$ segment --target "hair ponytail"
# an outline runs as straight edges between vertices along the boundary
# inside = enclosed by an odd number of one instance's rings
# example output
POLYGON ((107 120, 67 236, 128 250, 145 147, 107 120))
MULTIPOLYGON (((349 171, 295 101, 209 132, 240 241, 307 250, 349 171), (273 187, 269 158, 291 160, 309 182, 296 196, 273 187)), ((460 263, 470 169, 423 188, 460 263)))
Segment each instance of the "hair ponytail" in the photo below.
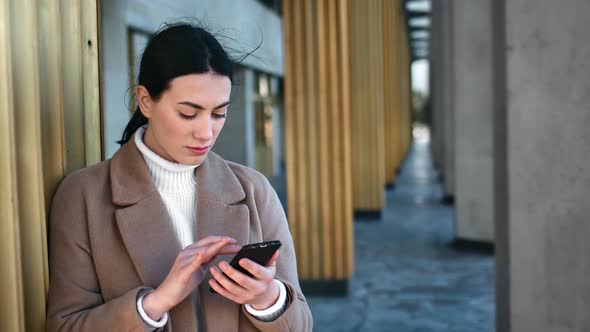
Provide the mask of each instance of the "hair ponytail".
POLYGON ((122 145, 128 142, 132 137, 136 130, 148 123, 148 119, 143 115, 138 106, 132 117, 126 126, 123 133, 121 140, 117 141, 118 144, 122 145))

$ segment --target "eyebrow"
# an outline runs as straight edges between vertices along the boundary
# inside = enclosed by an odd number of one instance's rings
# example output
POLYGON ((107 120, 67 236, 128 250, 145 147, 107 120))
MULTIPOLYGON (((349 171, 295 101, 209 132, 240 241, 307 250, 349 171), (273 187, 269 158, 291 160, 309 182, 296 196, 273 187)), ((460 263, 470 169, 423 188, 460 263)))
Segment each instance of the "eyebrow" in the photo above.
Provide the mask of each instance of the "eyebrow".
MULTIPOLYGON (((201 110, 205 110, 206 109, 202 106, 198 104, 192 102, 186 101, 181 101, 183 102, 178 102, 178 104, 184 105, 197 109, 201 110)), ((225 102, 215 107, 214 106, 214 110, 222 108, 230 104, 229 100, 225 102)))

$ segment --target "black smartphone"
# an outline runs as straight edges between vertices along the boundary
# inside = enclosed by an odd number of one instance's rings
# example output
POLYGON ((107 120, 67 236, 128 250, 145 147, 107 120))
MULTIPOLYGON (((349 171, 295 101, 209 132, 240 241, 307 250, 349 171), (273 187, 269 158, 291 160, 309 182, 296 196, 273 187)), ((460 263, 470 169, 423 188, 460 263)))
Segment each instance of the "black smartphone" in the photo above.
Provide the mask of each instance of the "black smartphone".
MULTIPOLYGON (((258 243, 250 244, 243 246, 237 254, 233 258, 230 263, 230 266, 247 275, 251 277, 253 275, 239 265, 239 261, 243 258, 249 259, 263 266, 265 266, 274 254, 279 248, 281 246, 281 242, 277 240, 273 241, 270 241, 258 243)), ((211 287, 210 289, 211 292, 215 292, 211 287)))
POLYGON ((230 263, 230 265, 239 271, 251 277, 253 276, 241 266, 239 265, 239 261, 243 258, 247 258, 263 266, 265 266, 271 258, 281 245, 281 241, 275 240, 277 241, 270 241, 252 244, 244 245, 241 249, 234 257, 230 263))

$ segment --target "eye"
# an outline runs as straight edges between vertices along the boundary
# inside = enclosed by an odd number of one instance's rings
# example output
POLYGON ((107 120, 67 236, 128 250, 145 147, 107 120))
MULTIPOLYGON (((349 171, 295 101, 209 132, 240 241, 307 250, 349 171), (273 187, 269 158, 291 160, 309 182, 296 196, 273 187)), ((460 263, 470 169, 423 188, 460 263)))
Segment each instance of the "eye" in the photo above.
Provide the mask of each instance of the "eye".
POLYGON ((216 113, 212 113, 212 117, 217 119, 226 118, 226 112, 222 113, 223 114, 219 113, 221 114, 216 113))
POLYGON ((184 119, 188 120, 192 120, 192 119, 196 118, 197 114, 196 113, 191 115, 187 115, 181 112, 178 112, 179 116, 184 119))

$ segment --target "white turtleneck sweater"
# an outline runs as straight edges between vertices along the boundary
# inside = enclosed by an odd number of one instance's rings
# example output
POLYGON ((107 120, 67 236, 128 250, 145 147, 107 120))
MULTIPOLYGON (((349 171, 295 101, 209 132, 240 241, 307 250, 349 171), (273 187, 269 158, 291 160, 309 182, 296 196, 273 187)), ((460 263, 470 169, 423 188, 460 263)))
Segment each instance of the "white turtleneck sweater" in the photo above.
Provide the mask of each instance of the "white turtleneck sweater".
MULTIPOLYGON (((171 162, 162 158, 147 147, 143 141, 145 127, 140 127, 134 135, 135 144, 142 154, 157 189, 165 205, 178 240, 182 248, 195 242, 196 208, 196 185, 195 170, 199 165, 186 165, 171 162)), ((271 321, 275 319, 285 310, 286 300, 286 289, 283 283, 275 279, 280 291, 279 298, 275 304, 266 310, 257 310, 248 305, 244 306, 248 312, 263 321, 271 321)), ((137 310, 147 326, 154 330, 165 325, 168 319, 168 312, 158 321, 151 320, 145 312, 142 305, 144 295, 137 300, 137 310)))

